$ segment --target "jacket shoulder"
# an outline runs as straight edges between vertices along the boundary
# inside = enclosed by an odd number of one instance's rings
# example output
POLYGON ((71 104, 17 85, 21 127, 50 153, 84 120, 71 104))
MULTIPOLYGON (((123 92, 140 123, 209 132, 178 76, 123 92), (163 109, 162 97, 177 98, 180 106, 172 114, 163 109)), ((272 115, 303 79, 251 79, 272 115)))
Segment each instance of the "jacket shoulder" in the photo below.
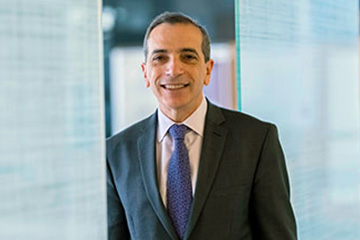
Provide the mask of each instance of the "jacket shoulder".
MULTIPOLYGON (((133 124, 125 129, 114 135, 106 139, 106 142, 107 148, 111 148, 115 145, 118 145, 121 141, 122 143, 136 141, 141 135, 142 134, 142 130, 149 126, 148 125, 156 122, 156 112, 148 117, 133 124)), ((153 127, 157 127, 154 124, 153 127)))
POLYGON ((243 129, 267 129, 270 127, 275 126, 274 124, 260 119, 256 117, 249 115, 249 114, 233 110, 223 108, 219 107, 220 110, 225 118, 228 125, 232 125, 240 127, 243 129))

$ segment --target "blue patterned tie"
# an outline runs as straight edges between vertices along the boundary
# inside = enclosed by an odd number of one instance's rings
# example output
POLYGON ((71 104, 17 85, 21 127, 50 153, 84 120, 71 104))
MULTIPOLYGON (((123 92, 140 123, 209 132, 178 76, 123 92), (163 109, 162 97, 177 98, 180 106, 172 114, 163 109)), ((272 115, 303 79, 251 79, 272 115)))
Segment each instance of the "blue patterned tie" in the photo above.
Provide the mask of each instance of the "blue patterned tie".
POLYGON ((184 142, 184 136, 187 129, 186 125, 175 125, 175 124, 170 127, 169 132, 174 142, 174 150, 170 159, 168 168, 167 185, 167 207, 169 216, 180 239, 183 239, 190 215, 192 200, 192 190, 189 158, 187 149, 184 142))

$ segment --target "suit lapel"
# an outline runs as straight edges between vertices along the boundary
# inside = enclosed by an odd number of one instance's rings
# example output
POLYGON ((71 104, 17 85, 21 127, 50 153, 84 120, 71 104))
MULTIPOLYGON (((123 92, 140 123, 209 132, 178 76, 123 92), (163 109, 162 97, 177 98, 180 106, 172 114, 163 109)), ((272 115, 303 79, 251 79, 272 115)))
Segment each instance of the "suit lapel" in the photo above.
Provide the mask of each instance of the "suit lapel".
POLYGON ((220 109, 208 102, 209 104, 205 125, 204 136, 200 160, 200 163, 196 187, 193 204, 190 217, 189 226, 185 235, 185 239, 188 238, 196 223, 202 210, 211 188, 216 175, 224 147, 225 142, 227 133, 227 129, 220 126, 221 123, 225 121, 220 109))
POLYGON ((156 135, 157 117, 157 113, 154 113, 149 119, 143 129, 141 129, 142 133, 141 137, 138 140, 138 150, 140 162, 141 172, 147 195, 153 208, 165 229, 172 238, 174 240, 178 239, 177 236, 169 219, 166 211, 161 199, 158 188, 156 172, 156 135))

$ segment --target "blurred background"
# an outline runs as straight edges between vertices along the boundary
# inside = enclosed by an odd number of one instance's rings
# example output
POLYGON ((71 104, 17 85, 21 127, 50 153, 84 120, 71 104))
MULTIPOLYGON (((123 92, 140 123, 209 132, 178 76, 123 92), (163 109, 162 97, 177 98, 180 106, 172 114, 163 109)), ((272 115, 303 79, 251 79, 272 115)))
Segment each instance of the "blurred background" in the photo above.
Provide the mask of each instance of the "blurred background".
POLYGON ((208 29, 212 42, 212 57, 215 63, 210 85, 204 89, 205 95, 213 102, 224 107, 245 112, 263 120, 275 123, 278 127, 279 135, 284 151, 291 184, 291 199, 297 220, 299 240, 360 240, 360 127, 359 42, 359 1, 315 0, 222 0, 174 1, 152 0, 31 0, 0 0, 0 239, 23 240, 82 240, 106 240, 105 139, 155 111, 157 104, 150 90, 145 87, 140 65, 143 60, 142 43, 147 24, 158 14, 164 11, 180 11, 196 19, 208 29))

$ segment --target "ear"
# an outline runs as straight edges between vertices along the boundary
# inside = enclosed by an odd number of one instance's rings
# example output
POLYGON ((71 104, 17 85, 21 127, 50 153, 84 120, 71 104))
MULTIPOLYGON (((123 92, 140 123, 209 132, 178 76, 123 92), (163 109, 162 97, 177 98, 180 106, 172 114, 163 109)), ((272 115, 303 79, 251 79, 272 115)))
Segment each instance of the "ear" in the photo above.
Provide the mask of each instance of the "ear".
POLYGON ((145 84, 145 85, 148 89, 150 86, 150 82, 148 78, 147 73, 146 63, 143 62, 141 65, 142 70, 144 78, 145 84))
POLYGON ((206 66, 206 73, 204 81, 204 85, 208 86, 210 82, 210 78, 211 74, 214 64, 214 63, 213 59, 210 59, 206 64, 205 62, 206 66))

